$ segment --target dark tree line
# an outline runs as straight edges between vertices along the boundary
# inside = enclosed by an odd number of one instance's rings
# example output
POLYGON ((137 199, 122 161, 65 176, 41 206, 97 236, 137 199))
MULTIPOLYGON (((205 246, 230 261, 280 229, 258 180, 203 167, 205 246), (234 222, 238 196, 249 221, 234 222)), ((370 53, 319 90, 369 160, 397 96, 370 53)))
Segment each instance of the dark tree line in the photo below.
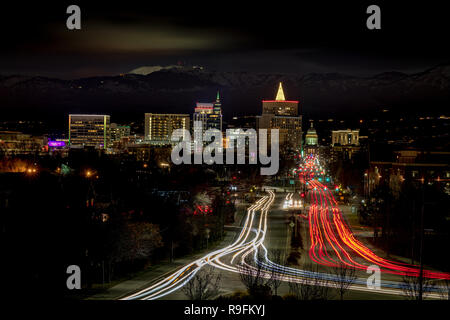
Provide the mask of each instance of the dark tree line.
POLYGON ((209 242, 213 243, 223 237, 223 223, 233 218, 235 209, 224 189, 217 188, 211 195, 212 214, 207 216, 194 216, 191 199, 197 191, 214 188, 216 174, 208 168, 175 166, 169 170, 160 168, 156 164, 137 162, 131 159, 107 156, 94 151, 71 154, 67 159, 50 156, 36 159, 38 173, 31 175, 18 172, 0 173, 1 245, 3 249, 2 270, 8 276, 4 286, 12 292, 28 286, 31 293, 35 290, 41 294, 61 292, 58 296, 65 296, 68 292, 66 286, 66 267, 75 264, 81 267, 83 288, 100 285, 131 274, 151 264, 168 259, 172 251, 175 257, 206 247, 203 230, 208 227, 211 231, 209 242), (158 195, 158 190, 176 191, 164 196, 158 195), (69 170, 63 171, 60 167, 64 164, 69 170))

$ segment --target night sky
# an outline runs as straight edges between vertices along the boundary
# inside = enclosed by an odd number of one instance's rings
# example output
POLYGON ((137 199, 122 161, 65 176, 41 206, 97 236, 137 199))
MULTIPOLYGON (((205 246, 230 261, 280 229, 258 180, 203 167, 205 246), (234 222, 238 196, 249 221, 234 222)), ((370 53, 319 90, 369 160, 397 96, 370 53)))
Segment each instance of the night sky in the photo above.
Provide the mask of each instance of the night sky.
POLYGON ((40 75, 67 79, 91 76, 125 73, 140 66, 169 65, 179 64, 200 65, 210 70, 286 73, 337 72, 363 76, 389 71, 417 72, 441 63, 448 63, 450 50, 447 46, 449 30, 447 11, 437 5, 414 4, 407 1, 395 1, 396 5, 385 2, 362 1, 349 3, 345 1, 332 1, 328 4, 313 4, 302 1, 283 2, 279 1, 255 2, 250 6, 243 6, 243 1, 219 1, 197 2, 186 1, 181 4, 167 1, 165 5, 149 1, 145 4, 128 1, 118 3, 95 1, 77 1, 50 3, 35 2, 26 5, 17 1, 12 4, 2 4, 2 17, 0 21, 2 48, 0 55, 0 74, 40 75), (82 14, 82 31, 69 31, 66 27, 66 7, 71 4, 79 4, 82 14), (367 30, 366 25, 366 7, 374 3, 381 7, 382 30, 367 30))

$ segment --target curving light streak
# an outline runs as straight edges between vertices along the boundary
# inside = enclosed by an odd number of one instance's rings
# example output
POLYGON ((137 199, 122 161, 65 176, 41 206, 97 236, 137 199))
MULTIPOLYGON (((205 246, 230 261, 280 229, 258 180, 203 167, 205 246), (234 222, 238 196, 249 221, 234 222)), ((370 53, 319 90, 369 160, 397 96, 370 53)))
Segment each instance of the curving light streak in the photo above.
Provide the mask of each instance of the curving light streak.
MULTIPOLYGON (((255 211, 261 209, 269 198, 273 203, 274 194, 270 191, 268 196, 263 197, 250 207, 248 208, 245 222, 240 234, 236 240, 230 245, 222 249, 216 250, 197 260, 183 267, 171 275, 152 285, 138 292, 120 299, 123 300, 146 299, 157 299, 173 292, 179 289, 185 284, 206 264, 212 264, 213 261, 224 255, 229 254, 248 245, 249 244, 245 242, 251 232, 261 232, 261 230, 256 230, 252 228, 255 211)), ((226 265, 224 269, 228 269, 226 265)))
MULTIPOLYGON (((366 270, 367 266, 355 261, 351 256, 355 254, 371 264, 377 264, 382 272, 401 275, 418 276, 420 271, 419 266, 389 260, 380 257, 355 238, 342 213, 331 191, 325 185, 318 181, 310 179, 309 184, 311 203, 309 211, 310 237, 311 244, 309 254, 310 258, 315 262, 327 266, 336 267, 341 263, 350 267, 366 270), (330 247, 339 261, 339 263, 328 255, 327 247, 330 247)), ((424 270, 423 275, 428 278, 439 279, 450 279, 450 274, 446 273, 424 270)), ((312 165, 305 165, 308 168, 312 165)))
MULTIPOLYGON (((246 257, 252 257, 255 262, 263 267, 261 276, 267 278, 275 276, 283 281, 291 281, 307 283, 318 285, 334 286, 330 282, 347 281, 330 274, 303 270, 279 265, 270 261, 264 243, 267 227, 267 218, 269 209, 275 198, 273 191, 267 191, 268 195, 264 196, 247 209, 247 215, 241 231, 236 240, 228 246, 210 253, 183 267, 169 276, 138 292, 123 298, 121 300, 142 299, 157 299, 165 296, 179 289, 192 279, 195 275, 204 265, 208 264, 219 269, 236 273, 243 272, 250 274, 256 274, 256 268, 246 262, 246 257), (263 261, 258 260, 258 249, 263 251, 263 261), (236 261, 247 268, 236 268, 236 261), (259 219, 256 215, 260 210, 259 219), (255 234, 252 239, 251 234, 255 234), (254 222, 257 226, 253 227, 254 222)), ((311 204, 308 216, 311 243, 309 254, 312 260, 320 264, 332 267, 339 265, 337 259, 347 265, 361 269, 367 268, 353 259, 347 247, 357 252, 359 256, 366 257, 368 262, 375 263, 384 262, 383 271, 388 267, 406 265, 389 261, 378 257, 354 238, 341 213, 331 192, 318 182, 311 179, 309 189, 316 189, 311 194, 311 204), (337 258, 331 258, 326 247, 330 245, 337 258), (319 207, 319 198, 321 203, 319 207)), ((383 281, 379 293, 403 294, 401 289, 403 285, 393 281, 383 281)), ((349 289, 364 291, 373 291, 366 287, 366 279, 356 279, 349 289)), ((441 275, 441 273, 424 273, 424 275, 441 275)), ((434 297, 439 297, 439 295, 431 293, 424 294, 434 297)), ((292 193, 288 193, 286 200, 292 199, 292 193)))

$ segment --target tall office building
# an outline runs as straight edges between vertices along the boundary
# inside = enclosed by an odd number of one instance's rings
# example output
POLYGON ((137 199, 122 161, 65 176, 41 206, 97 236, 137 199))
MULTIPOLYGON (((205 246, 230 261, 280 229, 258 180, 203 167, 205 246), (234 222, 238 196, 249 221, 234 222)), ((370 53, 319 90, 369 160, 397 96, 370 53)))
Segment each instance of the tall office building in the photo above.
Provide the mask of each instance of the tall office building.
POLYGON ((110 116, 108 115, 73 114, 69 114, 69 145, 72 147, 89 147, 102 148, 104 149, 108 147, 110 143, 110 116))
POLYGON ((281 81, 277 92, 275 100, 262 100, 262 115, 257 118, 257 125, 259 129, 279 129, 279 140, 281 153, 285 153, 290 150, 296 150, 300 151, 302 148, 302 117, 298 111, 298 101, 294 100, 286 100, 281 81))
MULTIPOLYGON (((172 134, 174 130, 179 129, 184 129, 189 131, 190 127, 190 118, 188 114, 161 114, 145 113, 145 140, 146 140, 153 144, 162 145, 177 143, 171 141, 172 134)), ((178 138, 182 138, 181 134, 178 138)))
POLYGON ((222 133, 222 112, 220 98, 219 90, 217 93, 216 100, 213 104, 213 113, 210 117, 211 121, 211 128, 214 128, 220 130, 222 133))
POLYGON ((110 127, 111 137, 111 142, 114 142, 119 141, 123 138, 131 136, 130 135, 130 126, 120 125, 119 125, 115 123, 111 123, 110 127))
POLYGON ((202 121, 202 130, 213 129, 219 129, 222 133, 222 112, 219 91, 217 94, 215 102, 207 103, 197 102, 194 112, 193 117, 193 121, 202 121))
MULTIPOLYGON (((193 117, 193 122, 198 121, 202 124, 200 128, 196 128, 194 122, 194 136, 202 136, 205 130, 212 129, 216 129, 222 132, 222 114, 220 98, 219 92, 217 92, 216 101, 211 103, 207 103, 197 102, 194 112, 193 117)), ((201 152, 203 146, 209 144, 209 142, 203 142, 202 144, 196 145, 194 142, 193 147, 196 152, 201 152)), ((220 148, 219 141, 216 141, 216 147, 220 148)))
POLYGON ((293 100, 286 100, 281 82, 280 81, 277 94, 275 100, 262 100, 263 106, 263 114, 272 114, 278 116, 298 116, 298 105, 299 101, 293 100))
POLYGON ((213 118, 210 117, 215 114, 214 113, 214 107, 213 103, 205 103, 197 102, 196 106, 194 110, 193 119, 193 121, 199 121, 203 124, 201 128, 203 132, 204 131, 213 127, 213 118))

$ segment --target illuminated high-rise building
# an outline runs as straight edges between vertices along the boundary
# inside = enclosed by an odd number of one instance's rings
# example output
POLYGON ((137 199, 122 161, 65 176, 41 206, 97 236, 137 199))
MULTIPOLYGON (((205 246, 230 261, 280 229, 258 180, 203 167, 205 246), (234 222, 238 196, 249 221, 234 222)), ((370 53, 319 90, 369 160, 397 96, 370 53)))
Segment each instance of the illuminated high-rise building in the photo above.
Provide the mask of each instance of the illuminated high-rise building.
POLYGON ((194 110, 193 119, 193 121, 200 121, 202 124, 201 128, 203 132, 204 131, 213 127, 213 118, 210 117, 215 114, 214 113, 214 107, 213 103, 205 103, 197 102, 196 106, 194 110))
POLYGON ((202 130, 213 129, 219 129, 222 133, 222 112, 219 91, 217 94, 215 102, 209 103, 197 102, 193 116, 193 121, 202 121, 202 130))
POLYGON ((292 151, 296 150, 300 151, 302 148, 302 117, 298 111, 298 105, 299 101, 293 100, 286 100, 282 85, 280 81, 275 100, 262 100, 262 115, 258 117, 257 125, 259 129, 279 129, 279 141, 281 153, 285 153, 290 150, 292 151))
POLYGON ((272 114, 278 116, 298 116, 298 105, 299 101, 293 100, 286 100, 281 82, 280 81, 277 94, 275 100, 262 100, 263 106, 263 114, 272 114))
MULTIPOLYGON (((190 127, 190 118, 188 114, 163 114, 145 113, 145 140, 146 140, 153 144, 163 145, 177 143, 172 141, 171 140, 172 134, 174 130, 179 129, 184 129, 189 131, 190 127)), ((178 138, 184 137, 183 135, 179 135, 178 138)))
POLYGON ((69 114, 69 143, 71 147, 92 147, 105 149, 110 145, 110 116, 108 115, 75 114, 69 114))
POLYGON ((213 104, 213 113, 210 117, 211 121, 211 128, 214 128, 220 130, 222 133, 222 110, 221 108, 220 95, 218 90, 216 97, 216 100, 213 104))
MULTIPOLYGON (((196 127, 194 123, 194 136, 200 136, 201 138, 204 132, 209 129, 216 129, 222 132, 222 115, 220 97, 219 92, 217 92, 216 101, 211 103, 207 103, 197 102, 193 116, 193 122, 202 122, 200 127, 196 127)), ((210 143, 204 141, 202 144, 193 146, 195 151, 201 152, 202 145, 206 145, 210 143)), ((214 142, 218 144, 217 147, 220 147, 218 141, 214 142)))
POLYGON ((123 125, 119 125, 115 123, 111 123, 110 127, 111 137, 111 142, 114 142, 119 141, 123 138, 131 136, 130 135, 130 126, 123 125))

